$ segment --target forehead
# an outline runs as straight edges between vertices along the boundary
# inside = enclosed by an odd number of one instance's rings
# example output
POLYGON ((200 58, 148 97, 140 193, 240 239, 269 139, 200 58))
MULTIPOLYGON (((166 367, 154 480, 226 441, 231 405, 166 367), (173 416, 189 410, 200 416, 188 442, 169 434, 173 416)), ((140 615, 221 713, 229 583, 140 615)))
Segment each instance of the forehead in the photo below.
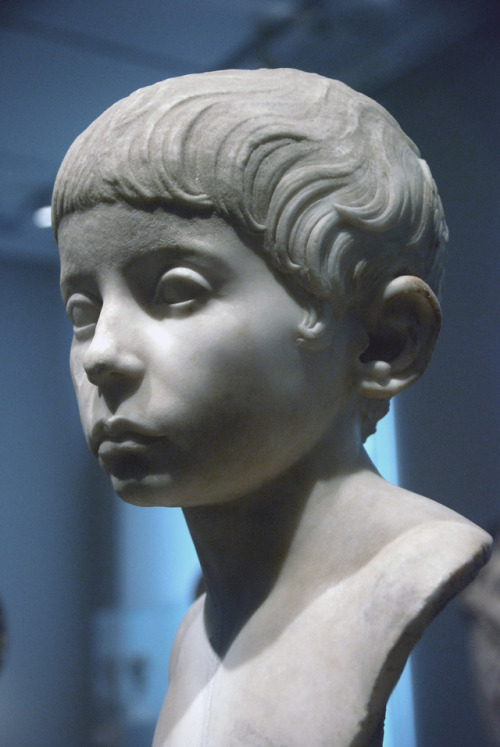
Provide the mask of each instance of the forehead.
POLYGON ((95 277, 111 270, 131 275, 142 273, 145 269, 181 261, 205 269, 217 269, 229 276, 254 274, 256 282, 264 267, 270 272, 265 261, 236 231, 231 225, 215 214, 188 214, 162 207, 154 210, 144 210, 121 203, 100 204, 86 211, 69 214, 61 221, 58 234, 58 240, 61 262, 61 288, 79 278, 95 277))
POLYGON ((184 213, 164 207, 151 210, 143 209, 123 203, 101 204, 84 211, 71 213, 62 219, 58 233, 58 243, 62 261, 79 258, 83 261, 87 259, 99 262, 99 257, 114 244, 125 263, 132 258, 143 254, 152 248, 165 246, 165 241, 172 248, 190 245, 196 246, 207 233, 229 235, 233 230, 230 225, 214 214, 207 215, 184 213))

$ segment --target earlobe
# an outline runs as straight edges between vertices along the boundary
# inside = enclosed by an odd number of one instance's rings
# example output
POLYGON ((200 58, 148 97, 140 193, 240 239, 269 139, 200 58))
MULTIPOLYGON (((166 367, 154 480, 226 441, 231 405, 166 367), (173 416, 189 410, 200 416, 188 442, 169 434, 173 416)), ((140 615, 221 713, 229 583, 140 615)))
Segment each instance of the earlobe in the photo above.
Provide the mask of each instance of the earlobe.
POLYGON ((415 276, 400 276, 389 282, 367 313, 364 324, 369 337, 369 343, 356 362, 357 389, 364 397, 381 399, 390 398, 417 380, 423 373, 431 357, 440 328, 441 315, 439 303, 435 295, 425 282, 415 276))

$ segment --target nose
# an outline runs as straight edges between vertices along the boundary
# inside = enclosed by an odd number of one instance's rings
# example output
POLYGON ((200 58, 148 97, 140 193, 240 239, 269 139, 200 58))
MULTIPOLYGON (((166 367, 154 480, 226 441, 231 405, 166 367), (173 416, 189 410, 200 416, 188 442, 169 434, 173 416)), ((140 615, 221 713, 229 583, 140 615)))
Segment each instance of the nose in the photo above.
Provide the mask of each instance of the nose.
POLYGON ((114 312, 108 313, 103 310, 97 323, 93 338, 85 353, 83 360, 83 367, 90 382, 101 388, 108 388, 119 384, 121 388, 127 382, 136 382, 143 376, 145 368, 143 362, 134 348, 137 343, 137 337, 130 325, 114 312))

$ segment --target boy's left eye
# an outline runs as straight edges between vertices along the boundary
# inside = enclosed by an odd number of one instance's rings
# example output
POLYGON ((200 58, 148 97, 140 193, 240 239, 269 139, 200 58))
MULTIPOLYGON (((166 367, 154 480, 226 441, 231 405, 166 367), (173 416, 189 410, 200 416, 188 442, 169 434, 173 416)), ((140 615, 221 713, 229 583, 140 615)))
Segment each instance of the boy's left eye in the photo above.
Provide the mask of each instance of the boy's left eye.
POLYGON ((157 286, 154 299, 155 304, 164 304, 179 310, 188 310, 213 290, 211 285, 206 278, 196 271, 187 267, 174 267, 163 274, 160 279, 157 286))

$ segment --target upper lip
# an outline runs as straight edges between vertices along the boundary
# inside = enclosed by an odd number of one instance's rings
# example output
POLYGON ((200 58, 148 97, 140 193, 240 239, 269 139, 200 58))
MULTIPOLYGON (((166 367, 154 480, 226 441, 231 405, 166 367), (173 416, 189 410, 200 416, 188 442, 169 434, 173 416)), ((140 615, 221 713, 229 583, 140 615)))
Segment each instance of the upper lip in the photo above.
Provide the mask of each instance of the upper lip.
POLYGON ((118 443, 129 440, 143 443, 149 440, 154 440, 160 436, 144 426, 129 420, 123 418, 107 419, 99 420, 93 427, 90 435, 89 444, 92 452, 97 455, 100 445, 105 441, 110 441, 118 443))

